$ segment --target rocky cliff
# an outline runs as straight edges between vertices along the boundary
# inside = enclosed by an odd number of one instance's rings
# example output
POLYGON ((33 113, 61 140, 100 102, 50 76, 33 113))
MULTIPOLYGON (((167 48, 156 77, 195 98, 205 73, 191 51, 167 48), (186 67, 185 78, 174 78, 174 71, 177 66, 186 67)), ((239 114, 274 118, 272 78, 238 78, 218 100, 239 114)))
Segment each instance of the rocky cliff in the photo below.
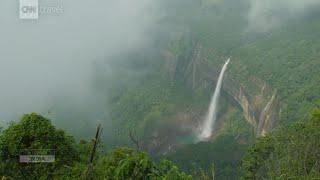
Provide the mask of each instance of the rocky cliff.
MULTIPOLYGON (((274 128, 279 117, 280 109, 280 102, 276 91, 265 82, 257 77, 250 78, 249 81, 255 87, 250 89, 233 79, 233 73, 228 70, 223 83, 223 91, 234 100, 242 110, 244 118, 254 127, 257 136, 262 136, 269 131, 274 128)), ((209 63, 202 51, 202 46, 197 43, 195 44, 188 54, 190 56, 174 56, 169 53, 166 56, 167 65, 169 74, 171 74, 172 80, 183 80, 187 87, 193 90, 200 89, 205 89, 211 87, 210 85, 215 84, 219 74, 221 67, 216 67, 209 63)), ((228 57, 222 58, 225 59, 228 57)))

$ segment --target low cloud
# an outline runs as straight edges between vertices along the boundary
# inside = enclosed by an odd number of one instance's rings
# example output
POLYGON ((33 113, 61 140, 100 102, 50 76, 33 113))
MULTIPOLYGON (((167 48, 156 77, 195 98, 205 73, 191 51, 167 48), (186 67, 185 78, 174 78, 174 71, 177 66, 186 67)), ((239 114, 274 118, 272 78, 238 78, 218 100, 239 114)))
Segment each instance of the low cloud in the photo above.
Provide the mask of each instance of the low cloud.
POLYGON ((83 1, 69 0, 61 1, 59 5, 63 6, 64 13, 40 16, 37 21, 20 20, 18 14, 18 1, 5 0, 0 2, 0 20, 1 24, 0 33, 1 40, 0 45, 0 120, 8 120, 19 117, 22 113, 37 112, 47 112, 51 107, 53 102, 58 99, 73 100, 80 103, 86 103, 94 93, 93 89, 94 61, 107 60, 115 54, 122 54, 148 46, 151 36, 148 32, 153 26, 151 7, 155 5, 152 1, 144 0, 113 0, 83 1))
POLYGON ((293 18, 298 17, 307 13, 312 9, 320 6, 320 0, 250 0, 250 9, 248 15, 249 26, 250 30, 258 31, 262 32, 267 31, 279 26, 287 20, 293 18))

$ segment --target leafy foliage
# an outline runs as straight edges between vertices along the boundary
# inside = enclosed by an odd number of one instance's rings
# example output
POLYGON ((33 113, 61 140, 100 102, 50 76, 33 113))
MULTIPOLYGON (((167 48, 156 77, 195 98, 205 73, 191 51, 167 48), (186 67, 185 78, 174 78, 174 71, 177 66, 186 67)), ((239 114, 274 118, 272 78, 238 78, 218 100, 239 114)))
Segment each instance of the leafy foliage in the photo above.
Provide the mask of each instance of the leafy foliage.
POLYGON ((208 143, 200 143, 193 145, 189 145, 180 149, 176 152, 170 155, 169 159, 176 163, 183 169, 190 173, 196 173, 200 171, 202 175, 201 170, 205 172, 204 174, 211 174, 211 166, 213 162, 216 170, 216 178, 221 179, 235 179, 238 175, 237 167, 240 163, 241 158, 245 152, 247 145, 238 143, 235 136, 229 135, 220 135, 214 142, 208 143))
POLYGON ((278 178, 283 179, 309 179, 318 178, 320 175, 320 166, 319 162, 320 156, 320 144, 319 140, 320 136, 320 109, 314 111, 311 119, 306 123, 296 123, 289 127, 284 127, 258 140, 248 151, 242 162, 243 179, 274 179, 278 178))
POLYGON ((0 174, 18 179, 46 179, 55 177, 59 172, 64 170, 66 166, 71 166, 74 161, 78 160, 79 156, 74 146, 74 139, 70 136, 66 135, 64 131, 55 128, 49 120, 37 114, 33 113, 32 114, 24 115, 18 123, 11 123, 8 128, 4 130, 0 136, 0 174), (19 163, 19 155, 27 150, 31 151, 35 149, 41 149, 39 150, 52 149, 55 153, 55 163, 19 163))
MULTIPOLYGON (((112 122, 108 130, 108 148, 129 143, 128 136, 128 129, 134 129, 139 137, 147 139, 154 129, 161 127, 168 122, 168 117, 184 109, 191 104, 197 109, 204 109, 211 92, 204 89, 196 89, 197 93, 185 86, 186 78, 184 69, 193 53, 196 43, 202 44, 202 57, 213 67, 221 65, 226 57, 233 56, 230 64, 229 75, 241 84, 249 94, 260 90, 250 79, 259 78, 273 87, 279 94, 282 108, 281 117, 284 125, 299 119, 303 121, 307 119, 307 113, 312 108, 320 105, 319 87, 320 81, 319 71, 320 67, 319 54, 320 44, 318 40, 320 33, 319 12, 307 15, 296 21, 289 21, 278 28, 268 32, 260 33, 247 31, 247 12, 250 8, 247 0, 163 0, 165 16, 159 23, 159 27, 168 28, 170 32, 165 35, 155 53, 149 52, 128 55, 122 61, 116 61, 117 66, 98 65, 96 77, 97 94, 102 94, 103 98, 96 98, 103 102, 101 106, 94 106, 90 109, 82 108, 63 118, 59 118, 63 127, 73 127, 74 118, 86 131, 73 131, 79 137, 87 137, 93 125, 84 121, 93 117, 100 119, 105 113, 112 122), (165 63, 175 58, 179 60, 177 65, 172 67, 165 63), (98 115, 90 111, 98 108, 104 113, 98 115), (167 72, 173 69, 174 78, 167 72), (109 70, 115 67, 115 72, 109 70), (108 98, 104 97, 108 91, 108 98)), ((37 114, 31 114, 23 117, 20 122, 11 124, 8 128, 0 132, 0 175, 21 179, 26 177, 35 178, 80 179, 88 167, 91 143, 85 142, 76 145, 73 138, 51 125, 49 120, 37 114), (17 161, 21 149, 56 149, 56 164, 22 164, 17 161)), ((243 179, 283 178, 302 179, 319 177, 319 142, 319 109, 308 123, 297 123, 287 129, 287 125, 259 140, 248 150, 242 164, 243 179)), ((211 163, 215 164, 217 178, 235 179, 239 174, 236 169, 247 145, 240 141, 238 135, 243 134, 247 140, 252 138, 251 128, 245 123, 240 111, 230 112, 226 119, 224 133, 213 142, 187 145, 168 157, 176 162, 185 170, 191 173, 193 169, 203 169, 196 177, 206 176, 211 173, 211 163)), ((127 148, 116 148, 102 158, 96 158, 93 179, 189 179, 190 177, 169 161, 153 162, 147 154, 127 148)), ((69 114, 67 109, 62 105, 58 107, 66 110, 65 114, 69 114)))
POLYGON ((33 113, 32 114, 24 115, 20 121, 16 123, 11 123, 9 127, 2 132, 0 136, 0 175, 3 177, 8 177, 16 179, 116 179, 133 179, 137 180, 142 179, 191 179, 191 177, 183 172, 169 161, 163 160, 158 164, 154 163, 150 157, 146 153, 127 148, 117 148, 113 150, 105 156, 101 156, 101 150, 95 157, 94 165, 88 162, 92 148, 92 144, 83 140, 77 145, 72 137, 67 135, 61 130, 55 128, 49 120, 37 114, 33 113), (55 149, 55 162, 51 163, 23 163, 19 162, 19 156, 22 150, 33 150, 36 149, 55 149), (88 168, 92 168, 93 172, 88 174, 88 168))
POLYGON ((103 158, 97 170, 102 178, 107 179, 136 179, 134 180, 144 179, 191 179, 191 177, 182 172, 175 166, 170 162, 166 160, 161 161, 158 165, 153 162, 147 154, 132 149, 126 148, 116 148, 111 152, 103 158))

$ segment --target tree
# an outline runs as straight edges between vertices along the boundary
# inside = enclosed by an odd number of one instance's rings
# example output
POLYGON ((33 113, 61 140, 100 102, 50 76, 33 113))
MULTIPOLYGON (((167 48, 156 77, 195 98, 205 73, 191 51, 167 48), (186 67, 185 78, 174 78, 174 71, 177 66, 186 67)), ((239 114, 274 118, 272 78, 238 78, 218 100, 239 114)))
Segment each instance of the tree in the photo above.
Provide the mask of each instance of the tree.
POLYGON ((272 133, 258 140, 247 152, 247 153, 243 159, 241 167, 243 171, 242 179, 278 179, 276 178, 285 179, 311 179, 320 177, 320 165, 319 161, 320 157, 320 109, 316 109, 312 114, 312 116, 307 123, 296 123, 290 126, 283 127, 272 133))
POLYGON ((123 179, 132 179, 136 180, 151 179, 191 179, 191 177, 180 171, 178 167, 174 166, 170 161, 162 160, 158 165, 152 161, 146 153, 131 149, 127 148, 116 148, 111 152, 104 157, 99 165, 97 169, 99 176, 103 179, 116 179, 114 180, 123 179))
POLYGON ((20 121, 16 123, 12 122, 7 129, 4 130, 0 136, 0 175, 7 176, 17 179, 51 179, 57 176, 61 173, 64 174, 67 167, 72 165, 74 161, 79 159, 79 156, 75 148, 74 139, 70 136, 66 135, 64 131, 55 128, 51 123, 51 121, 35 113, 23 115, 20 121), (19 156, 23 151, 46 150, 53 150, 55 157, 55 163, 19 163, 19 156))
POLYGON ((67 135, 61 130, 55 128, 49 120, 37 114, 33 113, 32 114, 24 115, 18 123, 12 122, 0 135, 0 177, 4 178, 23 179, 117 179, 133 179, 137 180, 144 179, 192 179, 169 161, 163 160, 158 164, 154 163, 150 157, 145 153, 140 151, 127 148, 117 148, 101 158, 97 159, 97 156, 89 158, 91 154, 92 144, 83 140, 77 145, 72 137, 67 135), (55 163, 23 163, 19 162, 19 157, 23 151, 32 151, 35 150, 42 150, 53 149, 55 153, 55 163), (95 168, 91 168, 90 178, 86 172, 88 165, 93 163, 93 159, 96 159, 95 168))

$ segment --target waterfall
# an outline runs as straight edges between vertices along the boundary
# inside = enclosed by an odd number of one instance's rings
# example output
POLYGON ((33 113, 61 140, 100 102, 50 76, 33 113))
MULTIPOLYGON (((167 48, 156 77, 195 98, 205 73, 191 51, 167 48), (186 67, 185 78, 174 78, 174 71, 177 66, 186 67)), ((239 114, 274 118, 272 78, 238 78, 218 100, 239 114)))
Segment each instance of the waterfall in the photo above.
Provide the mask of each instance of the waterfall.
POLYGON ((267 114, 271 107, 274 102, 276 94, 276 91, 272 96, 270 100, 268 102, 264 109, 262 111, 259 118, 259 123, 257 129, 257 136, 264 136, 265 132, 263 130, 263 126, 264 126, 266 122, 265 121, 267 118, 267 114))
POLYGON ((225 72, 227 68, 227 66, 230 60, 230 58, 225 62, 224 66, 223 66, 218 79, 214 93, 212 97, 210 105, 202 127, 200 127, 199 139, 200 141, 204 141, 208 140, 211 136, 212 135, 212 131, 214 128, 215 123, 217 115, 218 99, 219 101, 220 92, 222 85, 223 77, 225 72))

